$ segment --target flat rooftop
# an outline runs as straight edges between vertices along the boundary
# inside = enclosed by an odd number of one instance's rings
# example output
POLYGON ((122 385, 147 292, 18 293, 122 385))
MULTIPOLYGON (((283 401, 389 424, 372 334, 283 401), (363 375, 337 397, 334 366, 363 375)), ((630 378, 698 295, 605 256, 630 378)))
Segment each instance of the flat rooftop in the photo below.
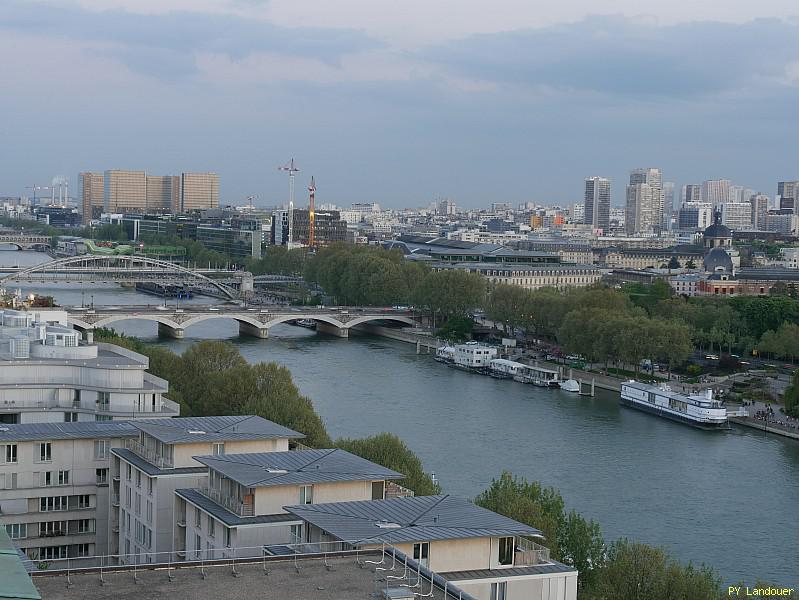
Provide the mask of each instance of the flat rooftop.
MULTIPOLYGON (((230 562, 205 567, 205 579, 199 566, 172 569, 173 579, 170 583, 167 570, 139 568, 136 573, 137 584, 132 570, 114 572, 106 570, 103 575, 105 586, 100 583, 99 571, 71 574, 72 587, 67 587, 66 576, 37 576, 32 579, 43 600, 135 600, 165 598, 190 598, 194 600, 218 600, 222 598, 279 598, 283 600, 369 600, 383 598, 382 590, 386 588, 385 572, 376 572, 373 564, 361 569, 353 556, 327 560, 332 570, 327 569, 322 559, 299 558, 297 562, 298 573, 293 560, 267 561, 268 575, 264 571, 264 563, 236 563, 237 578, 233 576, 230 562)), ((459 597, 448 593, 446 599, 441 589, 435 589, 432 598, 436 600, 454 600, 459 597)), ((430 581, 423 579, 420 589, 412 590, 426 595, 430 589, 430 581)), ((380 560, 377 556, 361 556, 361 560, 380 560)), ((398 584, 393 581, 388 584, 395 588, 398 584)), ((384 566, 390 566, 388 559, 384 566)))

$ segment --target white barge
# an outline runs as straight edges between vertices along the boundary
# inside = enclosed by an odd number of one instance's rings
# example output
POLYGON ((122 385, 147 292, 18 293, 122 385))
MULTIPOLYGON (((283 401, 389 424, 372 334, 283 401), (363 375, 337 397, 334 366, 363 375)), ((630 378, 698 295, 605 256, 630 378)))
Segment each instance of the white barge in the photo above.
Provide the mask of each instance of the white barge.
POLYGON ((707 390, 707 395, 686 395, 673 391, 666 385, 655 386, 631 380, 627 382, 622 383, 620 392, 621 404, 699 428, 709 430, 725 430, 730 429, 728 412, 725 406, 719 401, 713 398, 712 390, 707 390))
POLYGON ((555 388, 559 387, 560 379, 560 371, 532 365, 522 365, 513 379, 518 382, 532 384, 541 387, 551 387, 555 388))
POLYGON ((497 348, 472 342, 467 343, 454 346, 454 361, 451 365, 460 369, 479 372, 487 372, 490 368, 491 361, 497 357, 497 348))

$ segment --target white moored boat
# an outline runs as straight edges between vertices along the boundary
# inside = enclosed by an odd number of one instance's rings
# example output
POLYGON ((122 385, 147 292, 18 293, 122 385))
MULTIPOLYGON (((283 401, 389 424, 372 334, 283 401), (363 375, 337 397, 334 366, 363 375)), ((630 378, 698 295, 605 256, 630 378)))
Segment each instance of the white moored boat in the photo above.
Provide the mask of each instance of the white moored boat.
POLYGON ((559 371, 541 367, 534 365, 521 365, 517 372, 513 377, 515 381, 523 383, 528 383, 542 387, 559 387, 559 371))
POLYGON ((490 368, 490 375, 493 377, 503 379, 513 379, 525 366, 524 364, 506 359, 492 359, 489 364, 490 368))
POLYGON ((730 429, 728 420, 729 416, 727 409, 721 402, 713 398, 712 390, 707 390, 706 395, 686 395, 673 391, 666 385, 657 386, 634 381, 622 382, 620 394, 622 404, 634 408, 696 427, 709 430, 722 429, 730 429))
POLYGON ((489 371, 491 360, 496 358, 497 354, 497 348, 480 344, 476 342, 466 342, 468 343, 456 345, 454 349, 454 361, 451 366, 465 370, 479 372, 485 372, 489 371))
POLYGON ((561 389, 567 392, 578 393, 580 392, 580 385, 578 381, 573 379, 568 379, 560 382, 560 389, 561 389))
POLYGON ((436 353, 435 360, 439 362, 450 364, 454 362, 455 348, 451 346, 447 345, 436 349, 436 353))

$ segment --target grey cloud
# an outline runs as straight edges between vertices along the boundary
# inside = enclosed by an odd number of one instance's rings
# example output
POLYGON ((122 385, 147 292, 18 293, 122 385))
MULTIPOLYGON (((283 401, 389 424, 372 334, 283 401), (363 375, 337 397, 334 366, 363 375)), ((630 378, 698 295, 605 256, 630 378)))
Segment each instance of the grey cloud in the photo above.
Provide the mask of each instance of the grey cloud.
POLYGON ((342 55, 376 47, 380 44, 363 33, 355 30, 296 28, 285 28, 262 21, 230 15, 215 15, 193 12, 176 12, 154 15, 134 14, 119 10, 96 12, 76 8, 59 7, 33 2, 13 1, 0 3, 0 30, 32 34, 63 37, 76 40, 108 43, 109 47, 104 52, 119 59, 133 69, 156 76, 190 74, 196 70, 192 56, 195 51, 222 53, 234 59, 241 59, 255 52, 271 52, 316 59, 335 65, 342 55))
POLYGON ((736 24, 701 22, 662 26, 616 16, 586 17, 577 23, 540 29, 477 35, 428 49, 422 54, 424 58, 462 75, 483 80, 526 86, 539 85, 580 92, 594 92, 627 96, 689 97, 738 89, 744 86, 766 84, 782 76, 786 64, 799 58, 799 25, 772 19, 736 24))

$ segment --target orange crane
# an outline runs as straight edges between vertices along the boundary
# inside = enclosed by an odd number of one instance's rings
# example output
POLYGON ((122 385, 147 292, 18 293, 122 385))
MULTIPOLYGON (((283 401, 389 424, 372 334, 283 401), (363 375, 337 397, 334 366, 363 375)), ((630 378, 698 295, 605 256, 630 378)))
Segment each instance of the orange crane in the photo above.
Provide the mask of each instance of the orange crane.
POLYGON ((316 192, 314 177, 312 176, 310 184, 308 188, 309 194, 309 233, 308 244, 310 248, 315 248, 315 190, 316 192))

